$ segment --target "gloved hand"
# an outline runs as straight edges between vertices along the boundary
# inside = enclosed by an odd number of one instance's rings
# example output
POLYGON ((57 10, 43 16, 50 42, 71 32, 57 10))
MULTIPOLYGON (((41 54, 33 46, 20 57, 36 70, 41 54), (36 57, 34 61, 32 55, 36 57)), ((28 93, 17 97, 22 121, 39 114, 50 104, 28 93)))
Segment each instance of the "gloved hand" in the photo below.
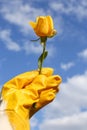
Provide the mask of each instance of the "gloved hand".
POLYGON ((2 89, 1 97, 5 104, 5 110, 8 117, 9 121, 10 122, 13 129, 14 130, 28 130, 30 129, 29 122, 29 118, 31 118, 34 113, 35 113, 40 109, 49 103, 55 98, 56 94, 59 90, 59 84, 60 84, 62 80, 60 76, 56 75, 52 75, 53 73, 53 69, 51 68, 43 68, 41 74, 39 74, 38 70, 36 70, 24 73, 19 75, 15 77, 9 81, 5 83, 2 89), (18 124, 21 123, 21 125, 18 124))

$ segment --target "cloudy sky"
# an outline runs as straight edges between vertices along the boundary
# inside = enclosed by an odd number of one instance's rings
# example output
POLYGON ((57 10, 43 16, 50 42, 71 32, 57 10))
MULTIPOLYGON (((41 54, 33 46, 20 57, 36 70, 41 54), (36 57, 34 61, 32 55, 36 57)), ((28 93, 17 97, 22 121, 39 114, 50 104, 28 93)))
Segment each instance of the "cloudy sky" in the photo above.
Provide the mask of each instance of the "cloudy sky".
POLYGON ((37 69, 37 60, 40 54, 42 49, 38 42, 36 43, 31 42, 32 39, 37 39, 37 37, 34 33, 32 29, 29 25, 28 22, 32 20, 35 21, 36 17, 42 15, 51 15, 54 21, 55 28, 58 33, 54 38, 48 40, 47 45, 47 49, 49 53, 44 63, 44 67, 50 67, 54 68, 54 73, 61 76, 63 80, 60 86, 60 91, 57 96, 55 100, 50 104, 37 113, 31 120, 31 130, 59 130, 87 130, 87 0, 4 0, 0 0, 0 87, 7 81, 18 74, 35 69, 37 69))

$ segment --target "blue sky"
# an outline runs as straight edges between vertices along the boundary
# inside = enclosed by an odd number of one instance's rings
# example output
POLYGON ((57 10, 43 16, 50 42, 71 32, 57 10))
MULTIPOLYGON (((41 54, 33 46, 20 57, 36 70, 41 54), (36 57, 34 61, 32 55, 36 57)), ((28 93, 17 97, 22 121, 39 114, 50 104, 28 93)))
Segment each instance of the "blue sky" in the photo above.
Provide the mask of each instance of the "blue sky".
POLYGON ((63 80, 60 86, 60 91, 55 100, 51 104, 44 108, 33 117, 31 121, 31 130, 42 130, 46 129, 55 130, 86 130, 87 122, 87 64, 87 0, 42 0, 44 1, 38 0, 8 0, 0 0, 0 87, 7 81, 18 74, 35 69, 37 69, 37 60, 42 50, 41 46, 37 43, 32 43, 30 40, 37 38, 32 29, 29 25, 28 22, 32 20, 35 21, 36 16, 45 15, 51 15, 54 21, 54 26, 58 33, 56 36, 51 39, 48 39, 47 44, 47 50, 50 52, 44 63, 44 67, 50 67, 54 68, 54 73, 61 76, 63 80))

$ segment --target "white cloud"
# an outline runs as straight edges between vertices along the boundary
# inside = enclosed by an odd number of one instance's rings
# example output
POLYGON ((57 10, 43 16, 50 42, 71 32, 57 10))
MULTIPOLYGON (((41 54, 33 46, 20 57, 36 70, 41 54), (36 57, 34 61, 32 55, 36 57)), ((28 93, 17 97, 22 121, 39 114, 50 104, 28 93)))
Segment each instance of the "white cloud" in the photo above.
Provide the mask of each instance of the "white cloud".
POLYGON ((48 129, 53 130, 59 130, 57 129, 62 130, 86 130, 87 128, 87 112, 82 112, 84 113, 76 114, 74 115, 61 118, 52 119, 46 120, 40 125, 40 129, 38 130, 45 130, 47 129, 50 130, 48 129))
POLYGON ((3 4, 2 5, 0 10, 1 10, 2 17, 9 22, 15 25, 19 25, 17 26, 21 27, 20 30, 25 33, 30 33, 29 31, 31 28, 28 23, 29 23, 30 20, 35 20, 36 17, 40 15, 44 15, 45 14, 43 10, 44 9, 39 8, 39 10, 37 7, 37 9, 29 5, 28 3, 24 4, 23 5, 22 1, 15 1, 11 2, 7 2, 3 4))
POLYGON ((79 2, 75 0, 69 0, 67 1, 56 2, 56 1, 50 3, 51 10, 52 8, 54 11, 58 11, 59 14, 62 13, 69 15, 68 14, 70 15, 73 14, 79 18, 82 19, 83 18, 87 18, 87 1, 85 0, 79 0, 79 2))
POLYGON ((54 47, 51 43, 51 45, 48 45, 47 48, 48 53, 48 57, 51 56, 49 57, 54 57, 54 54, 55 56, 57 51, 55 47, 55 45, 54 47))
MULTIPOLYGON (((8 50, 15 51, 25 51, 26 54, 33 54, 31 53, 36 54, 41 54, 42 52, 42 46, 38 43, 36 41, 36 43, 28 41, 25 41, 25 43, 21 45, 21 46, 12 39, 11 35, 11 31, 9 30, 0 30, 0 38, 5 45, 8 50)), ((49 53, 50 58, 52 55, 53 57, 53 53, 54 54, 56 50, 55 47, 54 47, 51 45, 50 44, 47 48, 47 50, 49 53)), ((38 42, 40 42, 39 40, 38 42)))
MULTIPOLYGON (((35 43, 36 42, 32 42, 28 43, 30 42, 25 42, 23 47, 22 48, 26 53, 27 54, 32 54, 30 53, 37 54, 41 54, 42 52, 43 46, 42 48, 41 44, 39 44, 40 41, 39 40, 37 44, 37 42, 35 43)), ((48 54, 51 58, 52 57, 56 50, 54 46, 50 45, 47 47, 48 54)))
POLYGON ((43 112, 43 121, 39 126, 39 130, 49 129, 52 130, 59 130, 57 129, 66 130, 86 130, 87 128, 87 71, 85 71, 85 73, 81 75, 76 75, 70 78, 68 78, 66 82, 61 84, 60 87, 60 91, 55 100, 45 108, 44 109, 42 112, 43 112))
POLYGON ((33 130, 38 124, 38 121, 36 117, 34 115, 30 120, 31 129, 33 130))
POLYGON ((84 50, 78 53, 78 56, 84 59, 85 60, 87 60, 87 49, 84 49, 84 50))
MULTIPOLYGON (((28 34, 30 35, 34 32, 30 30, 32 30, 32 29, 29 24, 30 23, 28 22, 33 20, 34 21, 37 16, 42 15, 49 15, 53 14, 52 10, 49 9, 51 8, 49 8, 45 10, 43 9, 45 8, 35 8, 31 3, 33 2, 29 1, 29 3, 25 2, 25 4, 21 1, 12 1, 10 2, 6 2, 6 5, 4 1, 4 4, 2 4, 0 11, 3 18, 9 22, 19 27, 20 27, 19 30, 20 31, 24 34, 28 34)), ((63 22, 60 21, 62 21, 61 18, 62 20, 61 16, 59 17, 60 16, 56 17, 54 15, 54 20, 56 29, 57 29, 59 34, 63 33, 62 32, 62 26, 63 22)), ((51 1, 50 2, 51 4, 51 1)))
POLYGON ((17 43, 13 41, 11 37, 11 33, 10 30, 0 30, 0 38, 3 42, 4 43, 8 50, 16 51, 20 51, 21 48, 20 47, 17 43))
POLYGON ((36 43, 32 43, 31 41, 31 43, 27 42, 25 42, 23 48, 23 49, 26 53, 27 54, 32 54, 30 53, 39 54, 42 52, 42 48, 40 44, 36 43))
POLYGON ((73 62, 71 62, 64 64, 65 63, 61 63, 61 68, 65 70, 65 71, 69 69, 75 65, 73 62))
POLYGON ((46 119, 54 118, 58 117, 69 116, 76 113, 77 114, 78 112, 79 114, 81 110, 87 110, 87 70, 85 73, 81 75, 77 75, 72 77, 68 79, 67 80, 66 82, 61 84, 60 89, 60 91, 58 95, 57 96, 57 97, 54 102, 53 102, 47 106, 43 114, 46 119))

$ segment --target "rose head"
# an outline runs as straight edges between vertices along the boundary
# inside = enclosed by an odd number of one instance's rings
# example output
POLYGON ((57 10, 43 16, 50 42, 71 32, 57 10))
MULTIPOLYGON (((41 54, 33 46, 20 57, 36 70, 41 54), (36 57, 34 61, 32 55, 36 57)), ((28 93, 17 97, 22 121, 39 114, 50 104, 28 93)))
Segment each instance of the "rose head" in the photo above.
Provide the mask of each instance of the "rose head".
POLYGON ((51 16, 40 16, 36 18, 36 22, 32 22, 32 21, 28 23, 32 26, 32 28, 34 29, 34 33, 35 32, 37 36, 42 37, 51 37, 55 35, 56 34, 56 30, 54 28, 53 20, 51 16))

